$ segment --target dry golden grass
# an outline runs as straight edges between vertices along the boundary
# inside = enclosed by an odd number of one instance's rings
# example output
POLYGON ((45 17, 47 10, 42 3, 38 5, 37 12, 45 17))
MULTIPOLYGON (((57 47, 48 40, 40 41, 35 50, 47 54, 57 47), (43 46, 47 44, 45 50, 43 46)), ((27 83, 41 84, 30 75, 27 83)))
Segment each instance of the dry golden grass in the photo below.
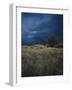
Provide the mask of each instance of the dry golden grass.
POLYGON ((44 45, 33 45, 29 46, 22 46, 22 77, 27 76, 39 76, 54 75, 62 75, 63 73, 63 49, 62 48, 48 47, 44 45))

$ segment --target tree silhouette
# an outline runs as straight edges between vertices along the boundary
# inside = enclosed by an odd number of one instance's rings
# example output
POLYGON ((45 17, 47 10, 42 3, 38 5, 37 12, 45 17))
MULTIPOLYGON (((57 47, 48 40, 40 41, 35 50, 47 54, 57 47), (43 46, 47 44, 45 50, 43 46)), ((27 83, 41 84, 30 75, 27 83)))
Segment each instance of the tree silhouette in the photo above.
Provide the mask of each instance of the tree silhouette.
POLYGON ((57 46, 58 44, 58 40, 55 36, 51 36, 48 40, 48 46, 53 47, 57 46))

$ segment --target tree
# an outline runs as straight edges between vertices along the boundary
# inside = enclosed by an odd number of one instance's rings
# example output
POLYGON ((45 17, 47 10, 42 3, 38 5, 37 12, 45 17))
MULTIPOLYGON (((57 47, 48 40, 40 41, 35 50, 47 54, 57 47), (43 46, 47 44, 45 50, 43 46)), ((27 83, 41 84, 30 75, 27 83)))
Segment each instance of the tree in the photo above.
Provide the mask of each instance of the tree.
POLYGON ((56 37, 55 36, 51 36, 48 41, 48 46, 53 47, 55 47, 58 43, 58 41, 56 37))

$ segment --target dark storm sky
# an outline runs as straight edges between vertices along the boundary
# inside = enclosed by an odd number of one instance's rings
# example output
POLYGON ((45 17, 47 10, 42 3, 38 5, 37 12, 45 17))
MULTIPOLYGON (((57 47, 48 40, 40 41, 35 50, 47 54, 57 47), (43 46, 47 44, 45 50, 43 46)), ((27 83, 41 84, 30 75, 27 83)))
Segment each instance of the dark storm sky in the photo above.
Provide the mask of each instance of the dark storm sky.
POLYGON ((26 13, 22 12, 21 15, 21 23, 22 27, 21 25, 22 35, 22 45, 26 45, 35 43, 39 43, 43 41, 47 40, 52 36, 56 36, 54 37, 58 38, 59 41, 62 41, 63 39, 63 15, 53 14, 46 14, 32 13, 26 13))

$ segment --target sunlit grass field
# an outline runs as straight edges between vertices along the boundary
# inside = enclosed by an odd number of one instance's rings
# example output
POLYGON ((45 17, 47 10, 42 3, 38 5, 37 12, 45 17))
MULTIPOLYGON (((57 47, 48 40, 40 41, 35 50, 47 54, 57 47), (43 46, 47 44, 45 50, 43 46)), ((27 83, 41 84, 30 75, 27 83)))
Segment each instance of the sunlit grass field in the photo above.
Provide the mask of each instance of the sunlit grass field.
POLYGON ((37 45, 23 46, 22 47, 22 77, 26 77, 37 76, 46 76, 59 75, 63 75, 63 48, 48 47, 46 45, 42 45, 38 44, 37 45))

